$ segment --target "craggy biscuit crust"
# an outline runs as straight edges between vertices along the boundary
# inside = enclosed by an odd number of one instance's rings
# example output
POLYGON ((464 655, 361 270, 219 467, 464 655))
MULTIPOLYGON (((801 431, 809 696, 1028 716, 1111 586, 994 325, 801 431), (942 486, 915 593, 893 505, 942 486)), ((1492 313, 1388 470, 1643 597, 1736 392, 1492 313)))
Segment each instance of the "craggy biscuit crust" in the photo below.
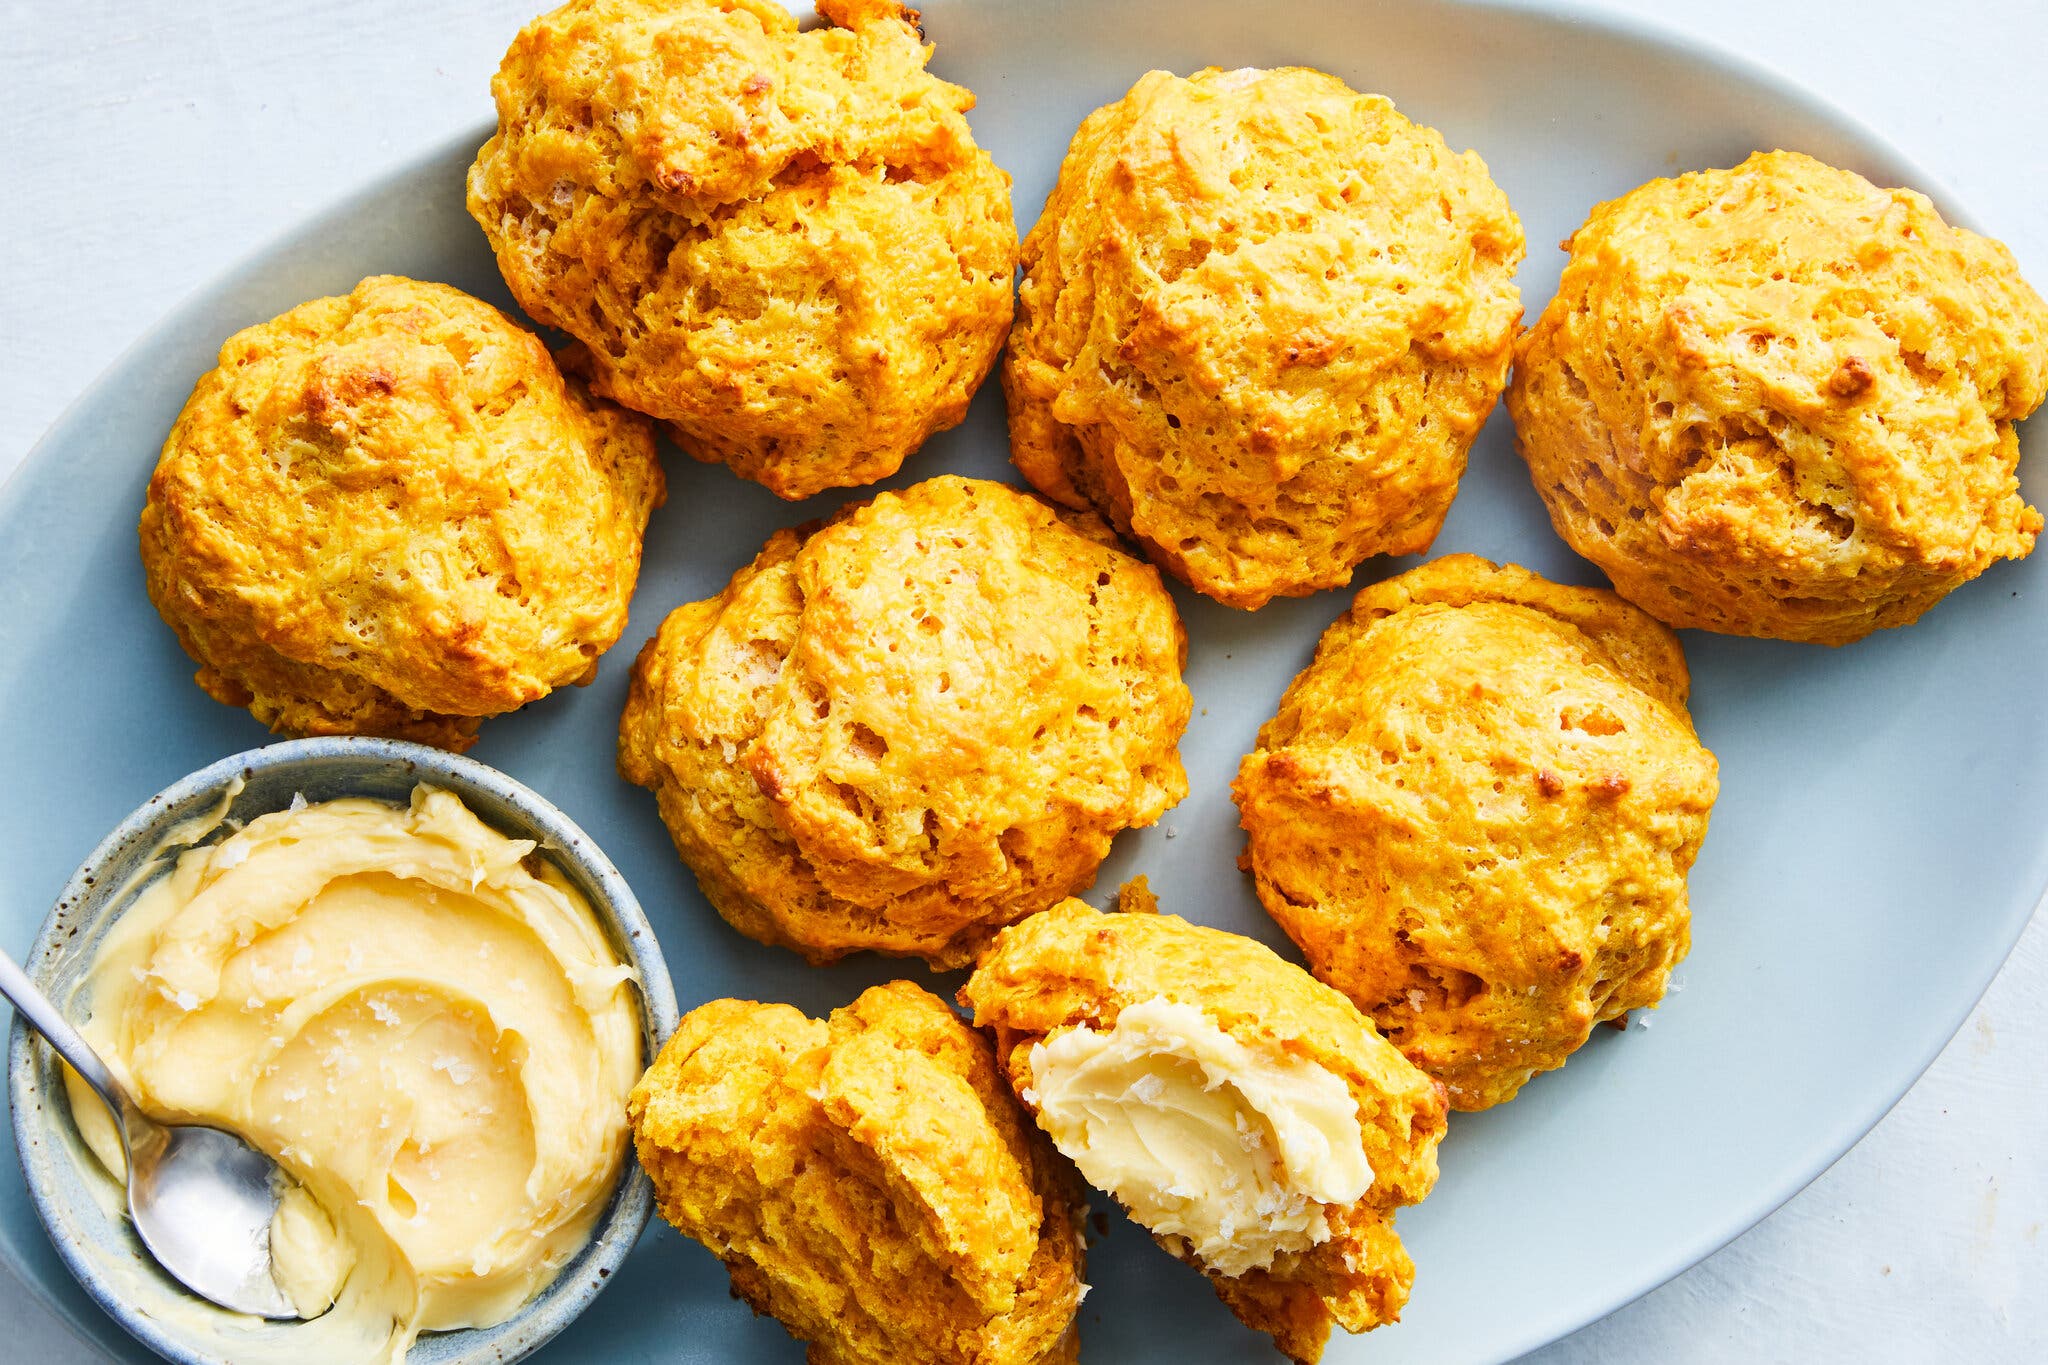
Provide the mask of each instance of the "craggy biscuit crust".
POLYGON ((641 653, 620 731, 620 772, 656 792, 666 824, 709 899, 738 930, 824 962, 861 949, 922 957, 937 968, 966 965, 994 930, 1090 884, 1116 831, 1153 822, 1188 790, 1176 745, 1189 717, 1184 630, 1155 570, 1122 551, 1098 518, 1059 511, 1008 486, 947 476, 849 508, 812 533, 781 531, 718 597, 677 608, 641 653))
POLYGON ((666 422, 683 448, 793 499, 888 476, 932 433, 956 425, 994 361, 1011 317, 1016 241, 1007 177, 974 143, 964 116, 973 94, 929 75, 915 13, 887 0, 824 0, 825 27, 803 33, 781 5, 757 0, 572 0, 522 30, 492 83, 500 122, 470 171, 468 201, 522 307, 588 346, 596 391, 666 422))
POLYGON ((1675 636, 1610 592, 1554 584, 1524 570, 1454 554, 1364 590, 1327 633, 1242 764, 1234 789, 1249 843, 1243 860, 1266 907, 1301 947, 1317 976, 1346 993, 1412 1061, 1446 1084, 1454 1108, 1479 1109, 1508 1100, 1536 1073, 1560 1066, 1599 1023, 1657 1003, 1690 942, 1686 878, 1704 837, 1718 785, 1716 761, 1696 740, 1685 707, 1689 676, 1675 636))
POLYGON ((1443 522, 1472 442, 1504 386, 1521 303, 1510 279, 1524 252, 1520 225, 1475 152, 1453 156, 1436 131, 1410 123, 1387 102, 1311 69, 1200 72, 1187 80, 1156 71, 1080 125, 1043 214, 1023 245, 1024 280, 1003 374, 1016 464, 1040 490, 1071 507, 1094 507, 1142 544, 1153 561, 1217 601, 1244 608, 1345 583, 1365 557, 1424 551, 1443 522))
POLYGON ((2043 519, 2018 493, 2016 424, 2048 394, 2048 306, 2022 279, 2005 246, 1944 222, 1923 195, 1886 189, 1797 153, 1759 153, 1737 167, 1654 181, 1599 207, 1565 245, 1571 256, 1555 297, 1519 344, 1510 403, 1522 452, 1561 536, 1605 571, 1620 594, 1672 625, 1836 645, 1912 620, 1996 561, 2029 554, 2043 519))
POLYGON ((814 1365, 1051 1365, 1078 1359, 1074 1315, 1083 1291, 1082 1197, 1072 1170, 1031 1126, 1001 1082, 989 1045, 930 993, 901 981, 874 988, 821 1022, 785 1005, 719 999, 691 1011, 630 1096, 629 1112, 640 1162, 654 1183, 663 1217, 722 1258, 738 1295, 810 1344, 814 1365))
POLYGON ((138 533, 150 597, 200 668, 196 679, 209 694, 286 734, 380 734, 461 750, 473 743, 480 718, 512 710, 565 684, 587 682, 624 625, 648 518, 665 494, 649 423, 590 396, 580 380, 563 377, 540 340, 488 305, 448 286, 384 276, 364 280, 351 294, 315 300, 231 337, 178 416, 151 479, 138 533))
MULTIPOLYGON (((1031 1084, 1026 1046, 1079 1024, 1110 1029, 1124 1006, 1159 998, 1193 1005, 1240 1042, 1308 1059, 1345 1080, 1356 1099, 1374 1184, 1357 1204, 1327 1208, 1332 1237, 1306 1252, 1282 1254, 1270 1269, 1233 1278, 1209 1275, 1220 1297, 1246 1325, 1271 1334, 1280 1349, 1299 1363, 1319 1359, 1333 1322, 1355 1333, 1397 1320, 1415 1272, 1393 1226, 1396 1209, 1423 1199, 1437 1179, 1436 1148, 1446 1127, 1443 1089, 1402 1058, 1345 997, 1249 938, 1152 912, 1104 914, 1073 898, 1000 933, 959 995, 979 1027, 993 1029, 999 1061, 1020 1094, 1031 1084)), ((1149 894, 1137 887, 1133 902, 1149 907, 1149 894)))

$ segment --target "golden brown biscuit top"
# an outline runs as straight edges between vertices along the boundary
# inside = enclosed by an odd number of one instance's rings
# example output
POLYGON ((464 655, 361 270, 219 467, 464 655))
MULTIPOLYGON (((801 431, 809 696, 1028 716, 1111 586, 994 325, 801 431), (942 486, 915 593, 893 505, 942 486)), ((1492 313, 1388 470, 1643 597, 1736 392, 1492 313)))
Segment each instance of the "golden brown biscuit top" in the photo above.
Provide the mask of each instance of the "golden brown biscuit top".
POLYGON ((1565 512, 1583 537, 1597 516, 1633 597, 1679 623, 1836 642, 1912 618, 1959 580, 2030 548, 2040 518, 2019 498, 2010 428, 2048 395, 2048 306, 2021 278, 2005 246, 1944 222, 1924 195, 1872 183, 1798 153, 1769 152, 1734 167, 1654 181, 1600 207, 1564 245, 1572 253, 1555 299, 1518 347, 1518 366, 1534 373, 1564 368, 1557 388, 1516 394, 1516 414, 1541 485, 1591 477, 1545 464, 1580 439, 1582 405, 1612 437, 1606 477, 1631 508, 1625 525, 1605 484, 1584 493, 1585 513, 1565 512), (1641 575, 1663 575, 1693 597, 1669 600, 1641 575), (1669 563, 1704 565, 1705 579, 1689 581, 1669 563))
POLYGON ((1453 555, 1365 589, 1320 641, 1314 662, 1291 682, 1273 719, 1260 729, 1257 748, 1291 780, 1357 785, 1418 818, 1464 801, 1496 779, 1536 773, 1538 782, 1587 784, 1589 797, 1609 768, 1687 787, 1693 768, 1656 761, 1674 742, 1699 755, 1686 705, 1689 675, 1675 634, 1609 591, 1552 583, 1516 566, 1498 566, 1473 555, 1453 555), (1400 761, 1425 743, 1432 761, 1429 782, 1407 783, 1400 761))
POLYGON ((1624 678, 1684 715, 1689 693, 1689 672, 1680 643, 1672 631, 1610 591, 1556 583, 1516 565, 1500 565, 1469 553, 1446 555, 1360 590, 1349 609, 1319 638, 1315 658, 1318 663, 1350 646, 1378 621, 1414 607, 1434 605, 1456 608, 1482 603, 1505 604, 1550 617, 1584 636, 1624 678))
MULTIPOLYGON (((1798 153, 1755 153, 1740 166, 1654 181, 1599 207, 1563 245, 1573 256, 1558 292, 1602 313, 1654 309, 1625 335, 1647 353, 1623 357, 1629 372, 1671 382, 1706 407, 1775 410, 1852 447, 1870 445, 1886 467, 1845 472, 1906 477, 1896 490, 1904 511, 1947 500, 1947 489, 1915 460, 1910 430, 1879 442, 1875 412, 1884 413, 1883 427, 2020 418, 2048 394, 2048 306, 2025 284, 2004 244, 1946 224, 1925 196, 1908 189, 1880 189, 1861 177, 1798 153)), ((1673 483, 1687 471, 1668 447, 1643 451, 1655 475, 1673 483)), ((1592 370, 1581 381, 1608 394, 1611 374, 1592 370)))
POLYGON ((563 377, 539 339, 486 304, 448 286, 387 276, 366 279, 351 294, 312 301, 230 338, 182 413, 158 461, 142 523, 144 555, 160 607, 212 667, 234 678, 247 662, 259 693, 277 658, 366 680, 413 708, 462 716, 494 715, 587 675, 622 627, 648 513, 665 488, 648 422, 590 398, 579 381, 563 377))
POLYGON ((522 306, 585 343, 597 391, 663 421, 693 458, 721 461, 788 500, 888 476, 935 431, 956 425, 995 359, 1012 312, 1016 237, 1005 174, 973 142, 965 116, 973 95, 924 71, 929 54, 908 10, 874 0, 822 4, 833 25, 803 31, 782 7, 759 0, 574 0, 529 25, 511 46, 494 81, 499 124, 470 170, 467 201, 522 306))
POLYGON ((1289 930, 1318 974, 1368 1010, 1410 1059, 1447 1083, 1457 1108, 1477 1109, 1509 1099, 1534 1072, 1560 1066, 1596 1022, 1656 1003, 1689 942, 1686 882, 1719 788, 1715 759, 1697 742, 1685 704, 1688 674, 1674 634, 1609 591, 1549 583, 1524 570, 1459 554, 1364 589, 1287 692, 1240 769, 1235 791, 1250 842, 1245 862, 1269 911, 1289 930))
MULTIPOLYGON (((1339 437, 1350 412, 1323 399, 1325 388, 1363 382, 1412 343, 1432 354, 1491 353, 1520 315, 1510 277, 1523 243, 1519 226, 1476 154, 1451 155, 1440 136, 1403 118, 1383 96, 1360 94, 1326 73, 1297 67, 1265 71, 1204 70, 1185 80, 1159 70, 1146 74, 1125 98, 1088 116, 1066 157, 1060 187, 1024 248, 1028 258, 1088 241, 1097 290, 1124 289, 1129 334, 1103 362, 1139 370, 1157 391, 1195 402, 1201 421, 1179 420, 1180 441, 1210 445, 1216 457, 1203 462, 1221 489, 1241 497, 1294 477, 1319 446, 1339 437)), ((1114 383, 1088 383, 1091 368, 1077 360, 1058 412, 1070 426, 1108 413, 1123 398, 1114 383)), ((1094 335, 1055 342, 1061 354, 1084 355, 1094 335)), ((1085 312, 1063 307, 1060 320, 1091 321, 1085 312)))
POLYGON ((889 0, 823 0, 817 11, 833 25, 803 32, 790 12, 769 0, 572 0, 522 29, 492 83, 502 123, 523 127, 525 169, 560 179, 613 196, 645 193, 671 212, 694 219, 718 205, 758 196, 785 170, 802 161, 915 167, 960 156, 973 148, 963 113, 975 103, 972 93, 925 73, 926 49, 913 12, 889 0))
POLYGON ((792 558, 788 585, 803 606, 783 676, 748 761, 749 770, 806 849, 925 882, 937 871, 956 887, 1003 872, 1001 854, 978 834, 1032 822, 1051 791, 1109 810, 1159 783, 1126 765, 1160 717, 1132 713, 1131 674, 1152 671, 1151 686, 1176 691, 1185 637, 1153 570, 1115 550, 1105 528, 1078 520, 1083 535, 1039 501, 1000 485, 947 477, 879 498, 810 538, 792 558))
POLYGON ((1262 71, 1202 70, 1186 80, 1157 70, 1083 122, 1064 161, 1058 185, 1023 247, 1026 280, 1006 383, 1047 410, 1019 421, 1017 462, 1047 494, 1074 505, 1094 502, 1169 556, 1188 555, 1188 581, 1234 606, 1343 581, 1364 553, 1422 549, 1448 503, 1468 441, 1496 399, 1521 306, 1511 278, 1524 246, 1519 224, 1476 153, 1452 154, 1436 131, 1410 123, 1382 96, 1358 94, 1333 76, 1302 67, 1262 71), (1075 468, 1071 429, 1114 431, 1082 440, 1117 447, 1114 477, 1075 468), (1424 370, 1472 368, 1473 383, 1457 382, 1423 383, 1424 370))
MULTIPOLYGON (((1015 878, 1004 838, 1047 819, 1049 802, 1115 826, 1151 819, 1186 791, 1175 744, 1191 705, 1180 675, 1186 636, 1155 570, 1117 549, 1113 535, 1093 516, 1058 513, 1037 498, 1003 485, 947 475, 848 509, 806 538, 783 531, 734 582, 709 622, 695 622, 690 667, 669 666, 658 704, 679 731, 655 742, 728 745, 830 894, 868 905, 938 882, 962 897, 1001 893, 1015 878)), ((642 763, 635 746, 621 746, 627 762, 642 763)), ((634 781, 660 777, 636 766, 634 781)))

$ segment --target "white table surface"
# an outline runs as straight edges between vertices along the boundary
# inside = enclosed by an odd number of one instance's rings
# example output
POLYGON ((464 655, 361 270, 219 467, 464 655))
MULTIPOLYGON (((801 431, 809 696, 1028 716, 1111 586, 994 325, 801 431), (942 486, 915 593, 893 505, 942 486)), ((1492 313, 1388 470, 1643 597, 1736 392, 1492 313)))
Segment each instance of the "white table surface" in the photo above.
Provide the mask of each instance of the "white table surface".
MULTIPOLYGON (((488 80, 507 41, 542 0, 221 0, 187 6, 113 0, 3 0, 0 12, 0 145, 16 208, 0 268, 0 473, 8 473, 53 419, 139 332, 200 284, 338 195, 489 115, 488 80)), ((1934 1067, 1866 1140, 1778 1213, 1708 1261, 1626 1309, 1529 1359, 1548 1365, 1616 1362, 2048 1360, 2048 1092, 2048 919, 2038 919, 1985 999, 1934 1067)), ((1936 173, 2015 252, 2035 285, 2048 289, 2048 5, 2038 0, 1714 0, 1595 0, 1587 8, 1637 14, 1762 60, 1862 119, 1936 173)), ((95 1354, 28 1300, 0 1266, 1 1358, 65 1365, 95 1354)))

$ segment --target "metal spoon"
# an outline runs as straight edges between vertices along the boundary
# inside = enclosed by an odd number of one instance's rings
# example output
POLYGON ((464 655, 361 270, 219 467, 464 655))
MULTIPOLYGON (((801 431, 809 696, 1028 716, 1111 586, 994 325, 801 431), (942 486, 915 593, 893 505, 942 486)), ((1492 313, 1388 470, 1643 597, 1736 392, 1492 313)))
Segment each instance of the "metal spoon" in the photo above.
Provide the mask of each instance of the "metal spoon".
POLYGON ((143 1114, 98 1056, 10 957, 0 952, 0 992, 99 1096, 115 1118, 126 1158, 128 1210, 139 1237, 163 1268, 192 1292, 227 1309, 273 1319, 295 1319, 299 1315, 272 1276, 270 1231, 285 1179, 272 1159, 229 1132, 201 1125, 163 1125, 143 1114))

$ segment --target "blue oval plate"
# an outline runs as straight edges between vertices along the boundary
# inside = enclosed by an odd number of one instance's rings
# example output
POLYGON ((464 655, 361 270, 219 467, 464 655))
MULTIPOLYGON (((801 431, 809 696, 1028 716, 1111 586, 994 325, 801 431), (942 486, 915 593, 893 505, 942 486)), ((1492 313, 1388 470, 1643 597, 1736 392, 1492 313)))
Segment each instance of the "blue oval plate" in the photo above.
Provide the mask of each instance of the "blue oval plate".
MULTIPOLYGON (((1688 634, 1698 728, 1722 762, 1723 794, 1693 880, 1694 949, 1653 1029, 1601 1036, 1507 1107, 1454 1120, 1436 1193, 1399 1221, 1420 1270, 1401 1325, 1330 1345, 1330 1362, 1480 1361, 1513 1357, 1614 1309, 1716 1249, 1812 1179, 1882 1116, 1956 1029, 2009 950, 2048 878, 2048 729, 2038 697, 2048 646, 2036 602, 2045 556, 1992 570, 1914 626, 1838 650, 1688 634)), ((1522 218, 1533 252, 1519 279, 1531 317, 1551 292, 1563 256, 1550 248, 1598 201, 1678 169, 1733 165, 1755 148, 1790 147, 1945 200, 1931 178, 1850 120, 1739 61, 1584 16, 1420 0, 1335 6, 1308 0, 1062 0, 994 5, 935 0, 922 6, 940 73, 979 92, 975 133, 1014 178, 1019 218, 1035 218, 1076 123, 1148 69, 1315 64, 1481 152, 1522 218)), ((0 906, 0 936, 25 948, 73 866, 133 806, 180 775, 266 738, 251 719, 208 700, 144 595, 133 530, 158 444, 229 332, 380 271, 443 280, 512 307, 461 196, 481 127, 329 211, 181 307, 104 376, 34 450, 0 498, 0 824, 14 835, 0 906)), ((718 468, 672 458, 670 503, 656 515, 629 632, 594 683, 486 725, 474 755, 533 786, 602 844, 635 889, 666 951, 682 1006, 733 993, 827 1011, 871 983, 924 970, 870 957, 820 971, 727 930, 678 864, 648 796, 615 777, 612 745, 632 652, 673 605, 714 593, 774 528, 826 513, 847 494, 791 507, 718 468)), ((1233 863, 1241 844, 1227 784, 1243 751, 1348 595, 1332 592, 1243 615, 1182 592, 1197 712, 1184 747, 1194 794, 1155 828, 1121 838, 1098 890, 1143 870, 1170 911, 1281 942, 1233 863)), ((620 1270, 610 1291, 540 1359, 799 1362, 803 1349, 733 1300, 712 1256, 657 1227, 620 1270)), ((1199 1277, 1118 1216, 1090 1256, 1083 1356, 1120 1365, 1272 1360, 1270 1346, 1232 1321, 1199 1277)), ((1500 413, 1480 441, 1437 551, 1469 550, 1572 581, 1598 581, 1552 534, 1500 413)), ((142 1352, 79 1292, 50 1248, 10 1162, 0 1169, 0 1252, 85 1336, 124 1360, 142 1352)), ((1010 479, 999 391, 988 385, 963 426, 934 440, 892 485, 947 471, 1010 479)), ((2029 432, 2023 478, 2038 499, 2044 440, 2029 432)), ((1406 566, 1376 560, 1361 581, 1406 566)))

